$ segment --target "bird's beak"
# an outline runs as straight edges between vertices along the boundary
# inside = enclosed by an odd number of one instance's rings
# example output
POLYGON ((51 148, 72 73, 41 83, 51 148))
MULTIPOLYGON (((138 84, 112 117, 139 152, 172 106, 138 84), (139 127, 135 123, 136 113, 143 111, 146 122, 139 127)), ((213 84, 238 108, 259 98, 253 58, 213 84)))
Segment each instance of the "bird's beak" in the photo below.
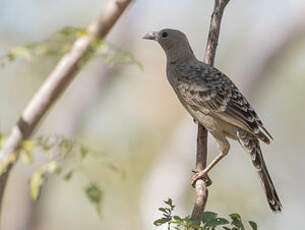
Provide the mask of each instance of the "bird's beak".
POLYGON ((158 40, 158 32, 150 32, 146 34, 143 38, 143 39, 152 40, 158 40))

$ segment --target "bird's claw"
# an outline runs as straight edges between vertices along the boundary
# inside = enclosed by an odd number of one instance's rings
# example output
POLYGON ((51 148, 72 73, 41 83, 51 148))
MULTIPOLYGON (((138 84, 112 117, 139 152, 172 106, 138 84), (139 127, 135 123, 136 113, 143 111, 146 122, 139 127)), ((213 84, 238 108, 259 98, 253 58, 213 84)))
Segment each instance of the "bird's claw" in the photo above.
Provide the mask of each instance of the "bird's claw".
POLYGON ((195 187, 195 185, 197 181, 197 180, 201 179, 205 181, 206 185, 206 186, 210 186, 212 183, 212 181, 207 174, 207 172, 205 170, 201 171, 196 170, 192 170, 193 173, 195 173, 192 178, 192 186, 195 187))

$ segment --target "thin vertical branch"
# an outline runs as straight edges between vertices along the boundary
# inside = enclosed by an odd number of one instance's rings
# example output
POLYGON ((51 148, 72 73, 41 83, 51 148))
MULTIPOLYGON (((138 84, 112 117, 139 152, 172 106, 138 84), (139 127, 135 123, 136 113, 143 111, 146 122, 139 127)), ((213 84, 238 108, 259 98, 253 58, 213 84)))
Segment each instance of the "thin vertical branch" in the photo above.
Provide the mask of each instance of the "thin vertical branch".
MULTIPOLYGON (((218 41, 221 22, 222 16, 225 8, 229 0, 215 0, 214 9, 211 18, 208 38, 204 58, 204 62, 211 65, 214 65, 214 63, 218 41)), ((207 157, 207 138, 208 134, 206 129, 202 126, 198 124, 197 142, 196 165, 196 171, 202 171, 206 167, 207 157)), ((195 186, 196 194, 196 198, 192 213, 192 217, 198 219, 203 211, 204 211, 208 196, 207 182, 203 180, 197 180, 195 186)))
POLYGON ((2 207, 4 192, 8 177, 13 166, 18 158, 18 154, 15 154, 21 146, 23 141, 31 136, 34 130, 42 118, 68 86, 87 60, 90 55, 94 50, 92 48, 97 38, 102 39, 106 36, 117 20, 132 1, 133 0, 111 0, 102 12, 99 18, 88 27, 88 34, 79 38, 74 44, 70 52, 63 56, 59 62, 38 91, 36 93, 24 110, 17 124, 13 128, 5 143, 3 148, 0 153, 0 171, 4 172, 0 177, 0 210, 2 207))

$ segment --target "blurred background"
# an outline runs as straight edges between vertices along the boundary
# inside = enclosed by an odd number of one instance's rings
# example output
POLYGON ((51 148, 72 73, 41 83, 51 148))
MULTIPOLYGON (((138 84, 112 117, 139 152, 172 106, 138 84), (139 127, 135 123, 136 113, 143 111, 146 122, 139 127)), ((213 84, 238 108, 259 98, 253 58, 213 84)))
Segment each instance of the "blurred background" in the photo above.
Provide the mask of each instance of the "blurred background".
MULTIPOLYGON (((182 30, 186 33, 197 57, 202 60, 208 31, 209 22, 214 0, 155 0, 151 1, 137 0, 125 13, 106 39, 118 47, 130 51, 143 67, 143 71, 136 65, 109 64, 100 59, 94 59, 86 65, 41 124, 35 135, 58 135, 77 140, 98 151, 104 153, 125 172, 124 178, 111 171, 107 170, 92 157, 83 162, 81 173, 75 174, 69 183, 56 176, 49 177, 37 202, 30 200, 29 177, 43 160, 38 153, 34 164, 30 166, 19 162, 10 178, 6 192, 2 225, 5 230, 117 229, 122 230, 155 229, 153 222, 159 215, 158 209, 167 198, 171 197, 177 206, 176 213, 183 216, 191 213, 195 193, 190 185, 191 171, 195 165, 196 133, 197 127, 178 101, 165 77, 165 55, 156 43, 141 39, 146 32, 168 27, 182 30), (83 194, 88 180, 100 185, 103 192, 101 217, 83 194)), ((275 215, 270 211, 261 185, 249 157, 237 143, 232 143, 230 154, 209 174, 214 183, 209 189, 209 198, 206 209, 226 215, 235 212, 240 213, 244 218, 256 221, 261 229, 298 229, 302 226, 305 209, 304 150, 305 74, 305 2, 301 0, 285 0, 253 1, 231 0, 225 11, 215 65, 232 79, 247 97, 262 119, 266 127, 275 136, 272 145, 262 147, 266 162, 283 204, 283 213, 275 215)), ((5 54, 10 48, 44 40, 65 26, 85 27, 98 16, 107 1, 101 0, 58 0, 48 1, 26 0, 0 0, 0 55, 5 54)), ((57 62, 59 58, 41 57, 29 61, 19 60, 7 64, 0 69, 0 132, 7 134, 18 119, 22 110, 57 62)), ((217 150, 213 139, 209 137, 209 160, 216 156, 217 150)))

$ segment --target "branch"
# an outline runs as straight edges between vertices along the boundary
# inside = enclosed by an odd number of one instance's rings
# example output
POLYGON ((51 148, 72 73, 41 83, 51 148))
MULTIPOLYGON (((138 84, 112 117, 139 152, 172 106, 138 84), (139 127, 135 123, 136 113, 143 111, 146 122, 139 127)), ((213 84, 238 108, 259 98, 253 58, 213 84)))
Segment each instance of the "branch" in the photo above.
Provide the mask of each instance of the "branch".
POLYGON ((30 137, 41 119, 65 90, 81 68, 88 59, 91 53, 94 52, 93 46, 96 39, 102 39, 106 36, 117 20, 132 1, 133 0, 111 0, 102 12, 99 18, 88 27, 88 34, 79 38, 74 44, 70 52, 65 55, 62 58, 26 107, 17 123, 13 128, 0 153, 0 171, 4 173, 0 177, 0 211, 2 207, 4 192, 8 177, 18 157, 17 153, 24 140, 30 137))
MULTIPOLYGON (((214 10, 211 17, 209 32, 208 39, 205 52, 204 62, 213 66, 216 53, 216 50, 218 42, 219 34, 223 12, 225 7, 230 0, 215 0, 214 10)), ((207 157, 207 138, 208 134, 206 129, 202 126, 198 125, 197 143, 196 164, 196 171, 202 171, 206 167, 207 157)), ((195 186, 196 194, 196 198, 192 213, 192 217, 198 219, 204 210, 207 201, 208 195, 208 191, 207 187, 209 184, 203 180, 197 180, 195 186)))

